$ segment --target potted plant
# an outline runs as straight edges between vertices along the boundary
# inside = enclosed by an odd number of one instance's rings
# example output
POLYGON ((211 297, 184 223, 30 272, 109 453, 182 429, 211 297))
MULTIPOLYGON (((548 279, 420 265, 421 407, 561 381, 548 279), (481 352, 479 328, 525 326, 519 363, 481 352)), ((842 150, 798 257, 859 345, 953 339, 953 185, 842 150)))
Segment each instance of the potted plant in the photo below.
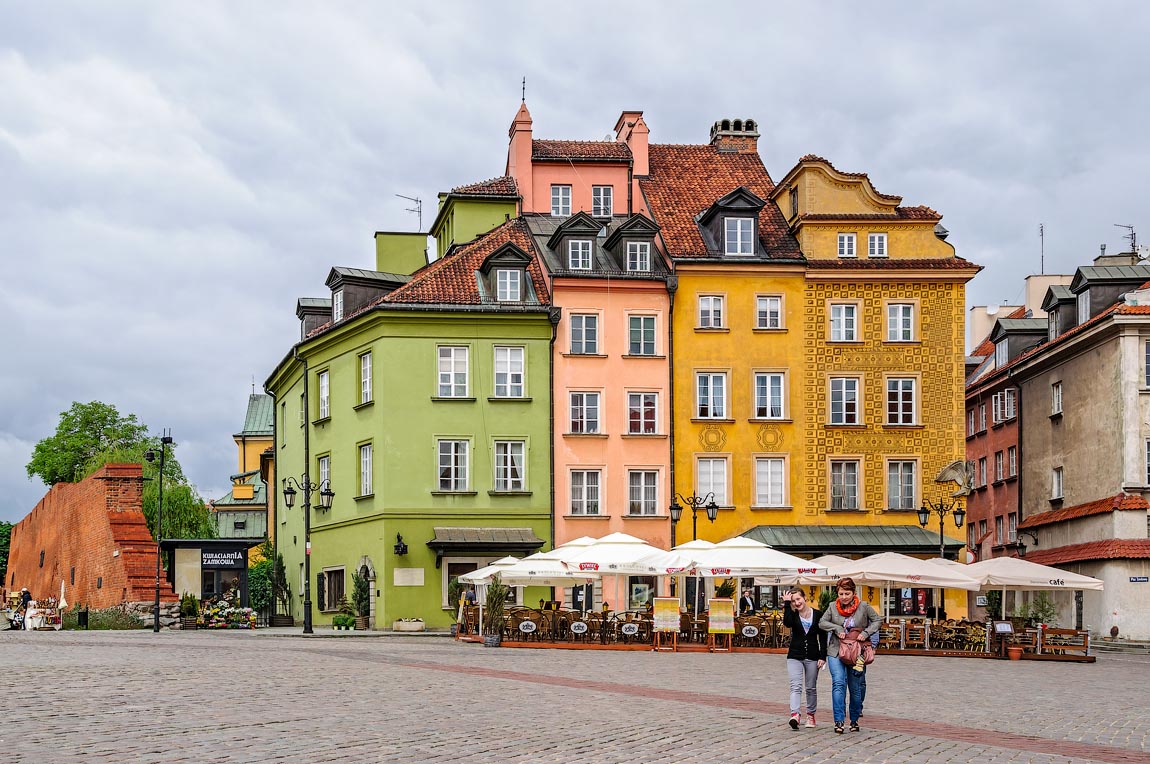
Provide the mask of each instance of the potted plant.
POLYGON ((423 618, 402 618, 398 619, 393 622, 393 630, 400 632, 420 632, 424 631, 426 626, 423 618))
POLYGON ((501 582, 501 577, 497 574, 488 586, 484 605, 486 610, 483 616, 484 624, 484 647, 499 647, 501 644, 503 628, 503 616, 509 588, 501 582))
POLYGON ((355 571, 352 576, 352 602, 355 612, 355 618, 354 625, 357 630, 367 630, 369 625, 370 607, 370 593, 368 579, 355 571))
POLYGON ((181 596, 179 608, 181 619, 181 628, 187 630, 193 630, 198 628, 199 604, 197 597, 189 593, 185 593, 181 596))
POLYGON ((736 591, 736 581, 733 579, 727 579, 715 587, 715 598, 733 598, 736 591))
POLYGON ((447 591, 447 599, 453 620, 451 631, 453 637, 458 635, 459 627, 459 620, 461 609, 461 601, 463 597, 466 586, 458 577, 454 577, 449 580, 447 591))
POLYGON ((355 620, 354 616, 344 613, 338 613, 332 617, 332 625, 334 630, 350 630, 354 628, 355 620))

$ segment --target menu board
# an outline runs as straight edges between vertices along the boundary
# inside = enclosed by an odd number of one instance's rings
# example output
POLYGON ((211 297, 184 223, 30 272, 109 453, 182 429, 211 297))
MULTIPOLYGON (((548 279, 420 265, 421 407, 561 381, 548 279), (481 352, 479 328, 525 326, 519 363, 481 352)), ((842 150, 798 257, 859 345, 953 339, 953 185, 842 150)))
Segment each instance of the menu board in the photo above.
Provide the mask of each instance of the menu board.
POLYGON ((655 631, 678 632, 680 624, 679 603, 678 598, 666 598, 656 597, 654 601, 653 614, 655 631))
POLYGON ((712 599, 708 601, 709 611, 709 632, 713 634, 735 634, 734 613, 734 601, 730 599, 712 599))

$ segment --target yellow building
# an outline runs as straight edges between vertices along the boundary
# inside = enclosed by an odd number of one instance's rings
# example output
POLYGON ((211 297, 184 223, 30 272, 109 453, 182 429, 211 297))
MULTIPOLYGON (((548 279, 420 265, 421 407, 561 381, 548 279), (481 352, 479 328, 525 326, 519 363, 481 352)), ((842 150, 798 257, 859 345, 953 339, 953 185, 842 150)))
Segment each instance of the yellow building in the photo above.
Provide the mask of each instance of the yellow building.
MULTIPOLYGON (((232 436, 237 447, 238 471, 231 476, 232 487, 228 494, 212 502, 213 515, 217 526, 217 533, 220 538, 262 539, 274 532, 274 524, 268 521, 274 507, 269 502, 267 483, 274 484, 274 401, 269 395, 250 394, 243 429, 232 436)), ((254 557, 257 553, 254 548, 251 553, 254 557)))

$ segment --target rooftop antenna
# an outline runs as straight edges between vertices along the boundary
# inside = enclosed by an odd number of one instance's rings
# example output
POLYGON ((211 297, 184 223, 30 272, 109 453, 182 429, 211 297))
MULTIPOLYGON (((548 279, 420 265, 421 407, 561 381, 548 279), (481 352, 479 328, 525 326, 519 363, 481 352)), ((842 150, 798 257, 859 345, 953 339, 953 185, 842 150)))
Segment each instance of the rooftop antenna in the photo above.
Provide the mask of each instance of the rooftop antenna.
POLYGON ((255 382, 254 375, 253 373, 251 380, 251 386, 252 390, 251 391, 254 396, 255 392, 255 382))
POLYGON ((1044 274, 1044 224, 1040 222, 1038 229, 1040 240, 1040 275, 1044 274))
POLYGON ((418 230, 422 232, 422 203, 419 198, 411 197, 400 194, 395 194, 395 196, 414 202, 414 207, 410 208, 405 208, 405 211, 416 213, 418 221, 418 230))
POLYGON ((521 101, 525 104, 525 84, 526 80, 525 75, 522 80, 521 91, 521 101))
POLYGON ((1130 253, 1137 253, 1136 231, 1133 225, 1117 224, 1113 226, 1125 228, 1129 232, 1122 238, 1128 238, 1130 242, 1130 253))

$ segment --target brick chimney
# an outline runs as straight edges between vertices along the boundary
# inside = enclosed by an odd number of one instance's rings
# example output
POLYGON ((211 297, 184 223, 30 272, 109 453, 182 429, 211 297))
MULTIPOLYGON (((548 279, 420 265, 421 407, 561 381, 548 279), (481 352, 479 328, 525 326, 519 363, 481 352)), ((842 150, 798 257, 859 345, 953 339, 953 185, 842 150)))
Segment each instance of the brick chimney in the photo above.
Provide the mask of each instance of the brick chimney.
POLYGON ((757 130, 757 123, 751 119, 723 119, 714 123, 710 135, 710 144, 716 147, 720 152, 731 153, 757 153, 757 140, 760 134, 757 130))
POLYGON ((647 176, 649 172, 649 130, 642 117, 642 111, 624 111, 617 122, 615 128, 617 142, 623 142, 629 147, 633 160, 633 176, 647 176))
POLYGON ((505 174, 515 179, 522 200, 522 212, 532 212, 533 189, 532 184, 532 118, 524 102, 521 104, 509 129, 510 140, 505 174))

